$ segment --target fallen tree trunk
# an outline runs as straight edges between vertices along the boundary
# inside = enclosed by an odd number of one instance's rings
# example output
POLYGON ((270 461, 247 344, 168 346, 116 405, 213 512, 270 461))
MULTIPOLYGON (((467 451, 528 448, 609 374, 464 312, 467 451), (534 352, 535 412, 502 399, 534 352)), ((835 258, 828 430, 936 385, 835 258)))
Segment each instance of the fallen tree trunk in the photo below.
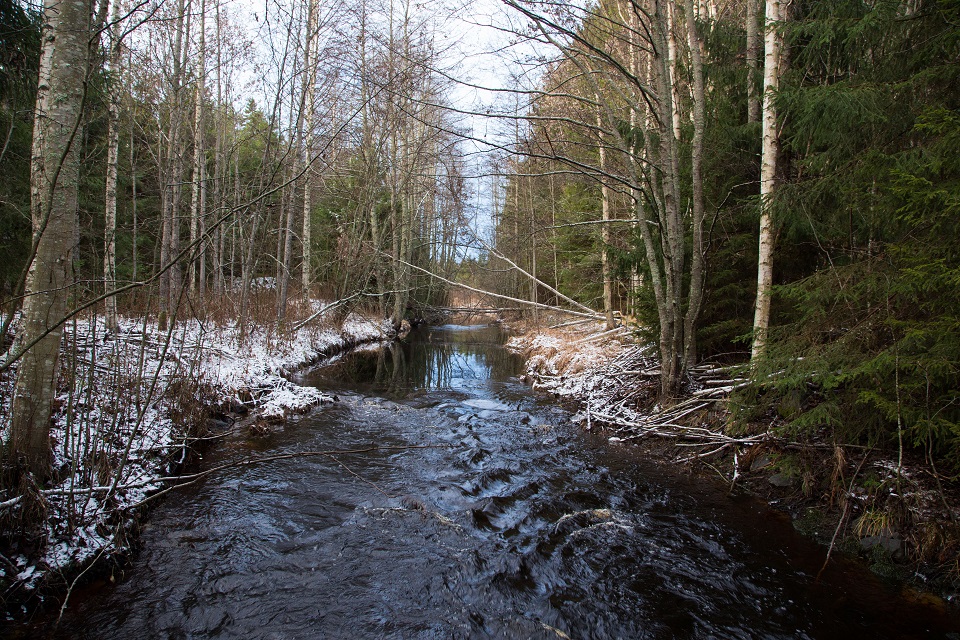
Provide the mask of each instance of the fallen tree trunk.
MULTIPOLYGON (((521 299, 508 296, 487 291, 461 283, 456 282, 418 266, 412 264, 401 259, 393 258, 404 265, 437 279, 449 285, 467 290, 473 292, 499 299, 508 301, 528 307, 548 310, 575 316, 601 320, 606 319, 603 315, 595 311, 588 313, 521 299)), ((388 257, 392 257, 384 253, 388 257)))

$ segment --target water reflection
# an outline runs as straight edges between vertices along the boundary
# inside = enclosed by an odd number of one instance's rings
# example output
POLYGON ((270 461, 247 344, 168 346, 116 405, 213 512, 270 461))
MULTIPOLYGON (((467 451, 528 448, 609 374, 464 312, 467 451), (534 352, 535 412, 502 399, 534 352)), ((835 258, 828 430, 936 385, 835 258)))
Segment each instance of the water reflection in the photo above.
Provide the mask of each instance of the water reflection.
MULTIPOLYGON (((730 500, 725 491, 676 473, 571 425, 567 413, 516 381, 518 360, 498 346, 504 337, 496 327, 427 329, 390 351, 347 356, 339 366, 313 373, 317 385, 341 391, 341 400, 294 421, 258 445, 258 454, 364 448, 373 442, 398 448, 334 456, 287 457, 270 463, 226 469, 160 505, 143 532, 143 549, 127 579, 114 587, 77 592, 60 631, 61 637, 103 640, 133 638, 428 638, 651 638, 805 638, 851 640, 855 638, 941 638, 960 627, 944 613, 910 605, 867 572, 836 562, 816 581, 824 550, 794 534, 791 525, 754 500, 730 500)), ((237 438, 206 459, 212 465, 251 454, 252 444, 237 438)))
POLYGON ((506 380, 519 372, 522 362, 519 356, 504 349, 490 347, 502 344, 507 336, 498 325, 477 325, 473 326, 445 325, 438 327, 425 327, 413 332, 408 339, 397 343, 390 343, 380 350, 352 355, 333 365, 324 367, 304 377, 301 381, 331 390, 349 390, 381 394, 395 399, 406 397, 412 393, 439 390, 468 391, 484 384, 487 380, 498 381, 506 380))

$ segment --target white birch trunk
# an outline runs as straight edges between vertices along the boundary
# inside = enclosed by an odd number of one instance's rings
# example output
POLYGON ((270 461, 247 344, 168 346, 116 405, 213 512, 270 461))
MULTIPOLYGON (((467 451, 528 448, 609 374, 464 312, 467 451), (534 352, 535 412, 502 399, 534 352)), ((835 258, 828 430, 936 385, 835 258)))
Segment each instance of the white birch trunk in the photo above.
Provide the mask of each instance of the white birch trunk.
MULTIPOLYGON (((194 247, 203 230, 202 218, 204 214, 205 164, 204 131, 205 57, 205 19, 206 1, 201 0, 200 8, 199 41, 199 49, 196 62, 196 75, 194 121, 193 126, 194 136, 193 164, 192 169, 193 179, 190 214, 190 246, 194 247)), ((202 265, 205 259, 205 250, 201 247, 192 249, 188 273, 190 295, 196 295, 198 291, 198 262, 202 265)))
POLYGON ((777 114, 774 99, 779 86, 781 37, 778 29, 782 17, 780 0, 766 0, 765 37, 762 158, 761 167, 761 198, 757 290, 753 331, 752 360, 762 357, 765 349, 770 320, 771 292, 773 277, 774 250, 776 237, 771 210, 771 198, 774 193, 779 145, 777 126, 777 114))
POLYGON ((312 198, 312 189, 311 170, 313 142, 316 72, 315 36, 318 8, 313 0, 309 0, 307 34, 305 48, 305 107, 306 113, 303 119, 304 135, 304 159, 305 165, 303 192, 303 219, 301 240, 303 257, 302 270, 302 280, 303 296, 309 297, 312 280, 312 226, 311 222, 312 198))
POLYGON ((40 482, 49 475, 51 450, 49 434, 51 412, 56 392, 62 323, 67 307, 68 291, 66 287, 77 233, 77 196, 79 176, 78 153, 78 132, 82 116, 91 26, 91 3, 87 0, 47 0, 44 9, 44 24, 31 165, 31 208, 36 255, 30 266, 26 282, 23 309, 23 327, 13 350, 23 353, 12 398, 10 427, 7 448, 8 464, 20 473, 30 473, 40 482))
MULTIPOLYGON (((107 60, 108 89, 109 93, 108 106, 107 163, 105 181, 104 271, 104 293, 107 294, 116 288, 116 230, 119 145, 119 118, 121 91, 121 47, 120 0, 112 0, 110 38, 110 51, 107 60)), ((105 323, 108 330, 114 331, 118 328, 117 305, 115 296, 110 296, 105 299, 105 323)))
POLYGON ((705 87, 700 39, 695 21, 693 0, 685 0, 687 32, 693 81, 692 87, 694 131, 691 147, 692 243, 689 294, 684 330, 684 351, 685 367, 690 367, 696 364, 696 328, 703 296, 704 280, 704 260, 705 248, 703 239, 704 211, 704 200, 702 171, 705 124, 705 87))
MULTIPOLYGON (((603 224, 601 226, 601 270, 603 282, 603 308, 606 321, 606 327, 609 331, 615 327, 613 308, 612 278, 609 258, 610 232, 609 228, 610 214, 610 199, 609 188, 605 178, 601 178, 601 211, 603 224)), ((600 95, 595 96, 598 107, 596 122, 598 131, 599 153, 599 167, 601 175, 606 173, 606 149, 602 134, 602 122, 600 110, 600 95)))

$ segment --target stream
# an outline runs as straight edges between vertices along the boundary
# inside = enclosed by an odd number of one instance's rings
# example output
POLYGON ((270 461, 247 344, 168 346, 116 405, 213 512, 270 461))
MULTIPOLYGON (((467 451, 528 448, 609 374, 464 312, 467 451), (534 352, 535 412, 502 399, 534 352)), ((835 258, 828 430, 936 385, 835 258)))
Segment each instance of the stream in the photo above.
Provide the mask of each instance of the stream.
POLYGON ((500 346, 504 336, 496 326, 446 326, 417 330, 406 343, 352 353, 297 380, 335 393, 340 401, 295 418, 262 440, 238 437, 212 450, 202 464, 213 465, 254 455, 380 447, 372 452, 293 458, 222 471, 169 497, 152 513, 142 532, 142 549, 117 585, 99 584, 77 591, 56 636, 66 638, 633 638, 960 638, 957 619, 908 601, 868 571, 840 558, 816 581, 826 550, 797 535, 786 517, 752 498, 727 496, 723 488, 643 458, 635 448, 614 445, 571 424, 568 411, 518 381, 522 362, 500 346))

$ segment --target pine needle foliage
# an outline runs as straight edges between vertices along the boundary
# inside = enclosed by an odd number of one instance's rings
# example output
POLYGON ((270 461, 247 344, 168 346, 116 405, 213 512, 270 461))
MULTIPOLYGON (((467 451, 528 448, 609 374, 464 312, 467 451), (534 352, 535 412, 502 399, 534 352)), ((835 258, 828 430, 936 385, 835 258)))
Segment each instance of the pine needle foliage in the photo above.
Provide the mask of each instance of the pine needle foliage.
POLYGON ((0 0, 0 175, 5 176, 0 182, 0 297, 5 298, 13 294, 26 259, 31 230, 30 213, 29 175, 34 108, 40 49, 40 31, 41 17, 34 11, 13 0, 0 0))
POLYGON ((869 2, 801 2, 786 29, 793 66, 780 95, 789 172, 775 204, 782 231, 781 245, 809 247, 806 257, 786 267, 800 277, 779 279, 780 326, 774 331, 768 358, 756 370, 761 379, 769 380, 774 399, 800 393, 802 410, 789 424, 797 435, 825 428, 843 440, 883 444, 904 443, 960 464, 960 191, 960 2, 940 0, 907 3, 888 0, 869 2))

